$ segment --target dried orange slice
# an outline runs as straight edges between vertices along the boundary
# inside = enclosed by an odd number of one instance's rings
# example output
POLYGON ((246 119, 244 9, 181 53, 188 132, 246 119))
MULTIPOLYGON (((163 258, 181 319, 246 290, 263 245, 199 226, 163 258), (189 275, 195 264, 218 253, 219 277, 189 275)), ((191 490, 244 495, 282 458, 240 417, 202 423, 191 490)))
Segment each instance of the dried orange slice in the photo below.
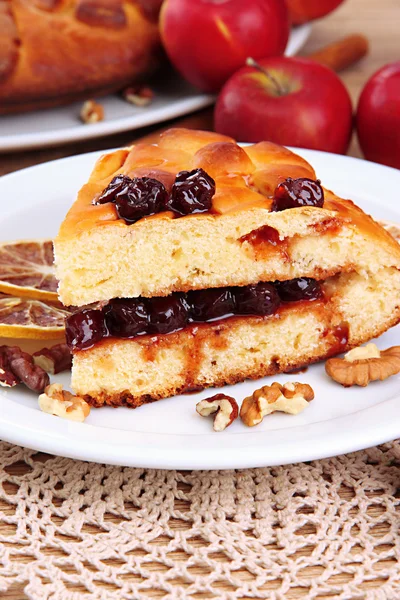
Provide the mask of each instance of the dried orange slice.
POLYGON ((0 337, 17 338, 42 339, 54 339, 62 337, 65 332, 65 318, 70 313, 57 307, 46 304, 38 300, 8 296, 0 296, 0 337))
POLYGON ((57 302, 57 290, 58 282, 55 276, 53 249, 53 242, 49 240, 25 240, 27 241, 6 242, 0 243, 0 291, 10 295, 20 296, 57 302))

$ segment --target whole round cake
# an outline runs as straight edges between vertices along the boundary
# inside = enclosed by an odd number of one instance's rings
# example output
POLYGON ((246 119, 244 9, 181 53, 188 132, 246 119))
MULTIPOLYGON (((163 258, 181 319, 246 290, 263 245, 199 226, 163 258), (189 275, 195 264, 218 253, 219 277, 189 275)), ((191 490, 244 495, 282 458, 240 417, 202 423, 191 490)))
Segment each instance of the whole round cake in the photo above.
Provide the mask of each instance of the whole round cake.
POLYGON ((157 17, 160 0, 150 0, 146 2, 138 0, 4 0, 0 5, 0 114, 29 110, 68 103, 91 94, 100 94, 119 89, 138 80, 154 69, 158 61, 160 50, 157 17))

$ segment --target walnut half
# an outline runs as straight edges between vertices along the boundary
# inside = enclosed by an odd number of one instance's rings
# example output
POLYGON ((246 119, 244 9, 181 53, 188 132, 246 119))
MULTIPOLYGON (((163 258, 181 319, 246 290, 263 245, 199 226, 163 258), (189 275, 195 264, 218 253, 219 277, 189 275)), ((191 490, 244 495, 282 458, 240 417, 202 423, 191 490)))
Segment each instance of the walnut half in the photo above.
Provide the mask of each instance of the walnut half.
POLYGON ((62 343, 49 348, 43 348, 32 355, 34 364, 41 367, 46 372, 54 375, 66 370, 70 370, 72 366, 72 356, 67 344, 62 343))
POLYGON ((150 87, 142 85, 140 86, 131 86, 124 89, 122 95, 125 101, 131 104, 142 107, 149 105, 153 101, 154 93, 150 87))
POLYGON ((215 414, 213 429, 218 432, 225 430, 238 416, 239 409, 236 401, 234 398, 221 394, 217 394, 214 396, 200 401, 196 406, 196 411, 202 416, 207 416, 215 414))
POLYGON ((374 343, 365 346, 356 348, 350 351, 342 358, 331 358, 325 364, 325 369, 327 373, 332 379, 345 387, 349 387, 355 385, 365 387, 372 381, 383 380, 400 372, 400 346, 395 346, 381 352, 374 343))
POLYGON ((91 124, 99 122, 104 120, 104 109, 102 105, 98 103, 93 100, 86 100, 82 106, 80 113, 80 118, 83 123, 87 124, 91 124))
POLYGON ((271 386, 265 386, 255 391, 252 396, 245 398, 242 404, 240 412, 240 416, 244 424, 250 427, 254 426, 260 423, 266 415, 278 411, 296 415, 306 408, 308 404, 314 397, 314 392, 310 385, 299 383, 286 383, 283 386, 275 381, 271 386))
POLYGON ((79 422, 83 422, 90 412, 90 407, 83 398, 74 395, 67 391, 64 392, 61 384, 54 383, 46 387, 43 394, 39 395, 39 406, 42 411, 62 418, 79 422))

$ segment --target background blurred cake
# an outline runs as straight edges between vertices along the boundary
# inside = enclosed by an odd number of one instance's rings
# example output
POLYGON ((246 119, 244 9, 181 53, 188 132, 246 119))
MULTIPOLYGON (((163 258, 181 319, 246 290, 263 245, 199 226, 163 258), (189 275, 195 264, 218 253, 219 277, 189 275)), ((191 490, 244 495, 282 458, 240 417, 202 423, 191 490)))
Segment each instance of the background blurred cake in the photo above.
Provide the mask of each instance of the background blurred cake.
POLYGON ((91 95, 114 91, 143 78, 156 67, 160 56, 160 46, 157 20, 161 0, 33 0, 9 0, 0 2, 0 114, 34 109, 63 104, 91 95))

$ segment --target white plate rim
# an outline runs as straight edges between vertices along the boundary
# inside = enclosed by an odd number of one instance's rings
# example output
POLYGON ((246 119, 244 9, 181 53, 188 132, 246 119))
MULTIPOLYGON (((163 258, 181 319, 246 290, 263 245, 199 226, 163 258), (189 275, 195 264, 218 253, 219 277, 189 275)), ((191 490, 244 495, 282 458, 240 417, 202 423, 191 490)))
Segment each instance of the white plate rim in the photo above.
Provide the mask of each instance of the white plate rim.
MULTIPOLYGON (((358 450, 400 437, 399 390, 393 396, 371 407, 325 421, 296 426, 289 429, 274 429, 264 432, 254 429, 231 436, 211 432, 200 435, 134 432, 118 429, 64 421, 29 408, 26 417, 18 404, 9 399, 14 390, 1 393, 0 436, 3 440, 41 451, 82 460, 136 467, 170 469, 231 469, 269 466, 314 460, 358 450), (349 436, 349 416, 354 429, 354 434, 349 436)), ((350 172, 352 177, 367 170, 371 181, 378 180, 381 186, 382 177, 392 178, 400 184, 400 171, 354 158, 308 150, 293 149, 313 163, 318 157, 331 162, 333 167, 340 172, 350 172)), ((0 179, 0 190, 4 181, 14 183, 22 173, 30 175, 33 170, 46 172, 58 163, 62 168, 67 162, 71 164, 84 160, 92 162, 104 151, 56 160, 7 175, 0 179)), ((385 197, 381 201, 390 208, 390 200, 385 197)), ((372 384, 379 391, 379 384, 372 384)))
MULTIPOLYGON (((76 126, 44 132, 0 136, 0 153, 11 151, 23 151, 43 147, 52 147, 60 144, 86 140, 111 135, 152 125, 194 112, 212 105, 216 96, 199 93, 194 96, 184 97, 156 109, 148 107, 142 112, 136 113, 131 116, 114 119, 85 126, 78 122, 76 126)), ((291 56, 297 53, 305 43, 311 34, 312 25, 308 23, 296 28, 289 39, 286 54, 291 56)), ((3 115, 0 119, 1 126, 1 120, 8 117, 3 115)), ((64 107, 68 111, 68 106, 64 107)))
POLYGON ((129 467, 188 470, 217 470, 254 468, 307 462, 340 455, 384 443, 400 437, 400 421, 398 411, 399 396, 384 402, 389 420, 382 423, 380 404, 353 414, 323 422, 323 435, 317 434, 318 423, 289 428, 291 439, 281 439, 281 430, 271 430, 266 433, 255 430, 239 435, 246 436, 245 443, 237 448, 237 436, 226 437, 222 448, 217 438, 224 435, 212 432, 201 436, 201 444, 193 446, 193 436, 178 434, 151 434, 99 428, 86 424, 63 421, 63 432, 58 428, 54 435, 50 429, 56 418, 29 408, 29 427, 17 422, 21 417, 20 407, 10 401, 2 402, 10 417, 0 416, 0 438, 7 442, 55 455, 92 462, 129 467), (348 438, 339 433, 347 430, 349 416, 354 416, 353 425, 359 430, 356 438, 348 438), (258 443, 263 436, 268 436, 268 447, 258 443), (376 427, 372 438, 369 425, 373 421, 376 427), (38 427, 35 431, 37 437, 32 439, 31 425, 38 427), (312 449, 318 444, 318 452, 312 449), (107 436, 102 435, 107 430, 107 436))

